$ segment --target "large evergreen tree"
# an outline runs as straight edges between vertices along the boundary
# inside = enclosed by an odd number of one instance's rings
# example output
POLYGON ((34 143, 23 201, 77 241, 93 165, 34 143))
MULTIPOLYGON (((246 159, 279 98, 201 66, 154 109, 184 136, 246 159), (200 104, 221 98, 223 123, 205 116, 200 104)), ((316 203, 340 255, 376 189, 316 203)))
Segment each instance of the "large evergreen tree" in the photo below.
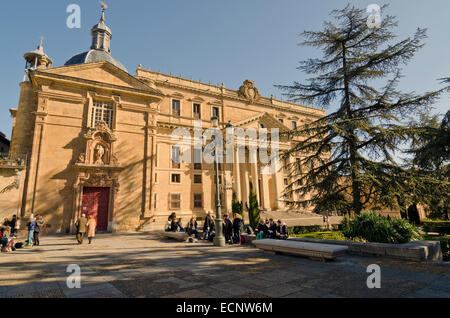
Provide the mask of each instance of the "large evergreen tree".
POLYGON ((292 203, 298 206, 314 206, 316 212, 335 210, 352 211, 358 215, 365 207, 384 206, 398 208, 400 198, 405 205, 411 195, 412 178, 418 177, 408 169, 404 169, 397 163, 396 154, 407 139, 409 127, 402 121, 408 116, 431 106, 442 91, 436 91, 419 94, 413 92, 403 93, 396 88, 401 76, 400 67, 408 62, 421 47, 426 36, 425 30, 419 28, 412 37, 394 43, 395 36, 392 30, 397 24, 394 17, 383 14, 380 27, 368 28, 366 11, 349 5, 343 9, 331 12, 336 22, 325 22, 322 31, 307 31, 302 34, 306 40, 301 44, 322 49, 323 59, 311 59, 301 62, 299 69, 312 76, 306 83, 295 82, 290 86, 277 86, 284 90, 290 100, 327 108, 332 106, 335 110, 324 117, 289 132, 290 136, 299 140, 293 148, 285 153, 283 157, 298 156, 302 158, 289 166, 291 182, 286 191, 286 197, 295 192, 303 198, 292 203))

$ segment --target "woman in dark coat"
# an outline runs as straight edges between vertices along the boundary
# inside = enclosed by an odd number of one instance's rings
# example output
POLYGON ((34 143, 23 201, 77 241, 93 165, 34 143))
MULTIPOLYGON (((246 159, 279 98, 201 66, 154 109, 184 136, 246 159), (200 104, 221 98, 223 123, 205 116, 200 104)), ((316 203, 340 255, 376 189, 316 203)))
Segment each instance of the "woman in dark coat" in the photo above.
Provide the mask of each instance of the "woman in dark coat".
POLYGON ((240 245, 241 243, 241 235, 243 228, 243 222, 242 217, 240 214, 236 213, 233 222, 233 239, 234 243, 240 245))
POLYGON ((226 215, 224 216, 223 229, 223 233, 225 237, 226 242, 228 243, 232 240, 233 228, 233 224, 230 219, 228 215, 226 215))

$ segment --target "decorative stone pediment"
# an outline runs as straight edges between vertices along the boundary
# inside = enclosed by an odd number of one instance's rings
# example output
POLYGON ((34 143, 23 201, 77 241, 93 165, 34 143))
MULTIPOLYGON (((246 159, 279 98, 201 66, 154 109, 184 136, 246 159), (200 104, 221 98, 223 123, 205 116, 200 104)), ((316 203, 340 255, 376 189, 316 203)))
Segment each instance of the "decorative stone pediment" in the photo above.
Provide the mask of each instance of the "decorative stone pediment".
POLYGON ((247 99, 251 103, 256 101, 261 97, 258 90, 254 85, 254 81, 250 80, 246 80, 243 84, 239 89, 238 95, 239 97, 247 99))
POLYGON ((102 166, 118 166, 119 164, 116 154, 114 152, 114 143, 117 139, 115 135, 111 131, 108 126, 104 121, 100 121, 94 129, 90 129, 83 137, 86 143, 85 152, 80 154, 76 164, 79 165, 102 166))

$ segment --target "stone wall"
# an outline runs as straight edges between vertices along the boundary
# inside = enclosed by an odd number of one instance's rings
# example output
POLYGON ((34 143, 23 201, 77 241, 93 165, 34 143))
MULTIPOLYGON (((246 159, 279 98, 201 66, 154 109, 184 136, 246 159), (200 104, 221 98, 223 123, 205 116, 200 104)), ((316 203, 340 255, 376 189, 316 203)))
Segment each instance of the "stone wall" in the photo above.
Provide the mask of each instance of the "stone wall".
POLYGON ((11 219, 13 214, 20 215, 20 208, 21 192, 23 189, 23 182, 25 174, 25 170, 19 171, 15 171, 17 169, 1 167, 0 165, 0 223, 6 218, 11 219))

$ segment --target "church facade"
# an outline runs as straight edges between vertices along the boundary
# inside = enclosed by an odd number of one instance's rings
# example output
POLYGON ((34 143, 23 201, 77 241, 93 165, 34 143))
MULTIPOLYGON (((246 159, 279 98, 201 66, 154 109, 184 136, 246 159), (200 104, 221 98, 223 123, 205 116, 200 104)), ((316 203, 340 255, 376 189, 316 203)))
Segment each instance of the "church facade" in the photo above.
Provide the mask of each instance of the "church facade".
MULTIPOLYGON (((52 61, 43 51, 42 47, 25 55, 28 67, 26 77, 20 85, 21 90, 17 109, 10 109, 14 120, 10 152, 12 156, 27 158, 19 205, 20 214, 25 217, 31 214, 43 215, 52 232, 71 232, 76 219, 83 213, 97 215, 98 231, 132 231, 148 226, 155 228, 161 227, 173 211, 187 222, 190 216, 204 217, 206 212, 215 210, 215 173, 213 164, 202 162, 177 162, 174 158, 180 156, 181 151, 173 137, 173 131, 178 128, 184 128, 193 133, 195 124, 201 123, 203 129, 211 128, 211 118, 217 116, 220 130, 224 132, 226 127, 288 130, 325 116, 325 111, 261 96, 252 80, 247 80, 236 90, 208 84, 144 69, 140 65, 132 76, 122 64, 113 58, 110 50, 111 30, 105 25, 104 12, 100 21, 92 30, 92 45, 90 50, 70 58, 64 66, 54 67, 52 61)), ((235 193, 239 201, 247 202, 252 184, 263 210, 287 210, 280 199, 285 187, 289 182, 285 169, 278 169, 271 174, 262 174, 263 164, 247 162, 222 163, 219 167, 220 198, 223 212, 231 212, 231 196, 235 193)), ((291 147, 292 140, 280 139, 280 152, 291 147)))

